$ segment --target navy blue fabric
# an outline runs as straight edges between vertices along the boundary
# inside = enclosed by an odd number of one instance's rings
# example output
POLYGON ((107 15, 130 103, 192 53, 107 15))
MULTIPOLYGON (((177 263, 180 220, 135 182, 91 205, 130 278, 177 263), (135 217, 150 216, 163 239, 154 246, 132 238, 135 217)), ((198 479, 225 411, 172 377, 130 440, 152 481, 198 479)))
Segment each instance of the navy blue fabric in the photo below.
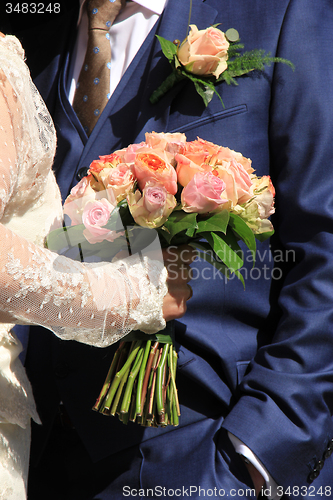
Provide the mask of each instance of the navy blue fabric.
MULTIPOLYGON (((63 401, 90 458, 95 463, 134 447, 142 458, 141 466, 125 467, 105 493, 87 498, 120 499, 119 484, 140 488, 160 485, 172 488, 187 486, 238 488, 251 484, 243 465, 231 450, 226 430, 231 431, 252 449, 278 483, 283 486, 309 487, 308 475, 322 457, 332 436, 333 372, 332 340, 333 324, 333 170, 331 166, 333 155, 333 71, 332 67, 333 7, 331 0, 238 0, 194 0, 191 22, 201 28, 220 22, 222 30, 236 27, 247 50, 258 48, 289 59, 295 64, 295 72, 281 64, 268 67, 263 75, 254 74, 238 79, 238 86, 218 85, 225 109, 216 95, 206 109, 190 83, 183 82, 173 89, 156 105, 149 104, 149 96, 170 72, 153 30, 126 72, 88 139, 65 96, 66 68, 75 27, 69 32, 63 29, 61 40, 48 41, 58 48, 48 52, 48 65, 42 69, 34 65, 33 50, 29 51, 29 37, 25 34, 27 57, 36 83, 53 114, 58 136, 58 147, 54 166, 64 199, 77 180, 77 172, 97 157, 143 139, 146 131, 183 131, 189 140, 199 137, 231 148, 251 158, 257 175, 271 174, 276 190, 276 214, 272 219, 277 232, 270 242, 259 244, 255 269, 247 257, 244 272, 246 289, 234 278, 227 283, 209 265, 199 261, 194 264, 193 295, 184 318, 176 323, 176 339, 179 345, 178 387, 182 414, 178 429, 143 429, 133 424, 126 425, 90 411, 108 369, 114 348, 100 349, 58 340, 45 330, 33 329, 29 344, 27 366, 44 426, 33 429, 32 463, 36 465, 45 446, 59 400, 63 401)), ((171 40, 185 37, 190 2, 170 0, 155 32, 171 40)), ((312 483, 314 498, 320 498, 319 487, 333 484, 333 457, 328 457, 318 478, 312 483)), ((70 11, 62 19, 63 28, 76 16, 70 11)))

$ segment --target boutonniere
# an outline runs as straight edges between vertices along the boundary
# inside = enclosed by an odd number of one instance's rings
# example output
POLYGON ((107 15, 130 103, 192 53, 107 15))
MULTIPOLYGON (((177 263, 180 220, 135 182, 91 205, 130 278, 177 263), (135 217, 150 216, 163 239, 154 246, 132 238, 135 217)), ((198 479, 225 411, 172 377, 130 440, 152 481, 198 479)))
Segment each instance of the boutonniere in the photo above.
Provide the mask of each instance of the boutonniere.
POLYGON ((218 24, 199 31, 196 25, 190 25, 189 36, 181 43, 178 39, 173 42, 157 35, 164 56, 168 59, 172 67, 172 72, 152 94, 149 101, 153 104, 157 103, 164 94, 181 80, 188 79, 192 81, 198 94, 202 97, 206 107, 216 93, 224 106, 222 99, 214 86, 224 81, 229 85, 232 84, 237 85, 236 78, 244 75, 255 70, 263 71, 266 65, 278 62, 284 63, 294 68, 291 62, 283 58, 273 57, 260 48, 241 53, 245 46, 239 42, 239 35, 236 29, 229 29, 225 33, 218 29, 218 24))

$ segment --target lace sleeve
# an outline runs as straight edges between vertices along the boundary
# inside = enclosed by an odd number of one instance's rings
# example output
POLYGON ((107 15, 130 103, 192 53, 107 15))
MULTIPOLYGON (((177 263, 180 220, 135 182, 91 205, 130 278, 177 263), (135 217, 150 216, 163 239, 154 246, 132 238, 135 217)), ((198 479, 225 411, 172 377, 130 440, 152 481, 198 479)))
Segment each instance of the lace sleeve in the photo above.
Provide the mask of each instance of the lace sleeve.
MULTIPOLYGON (((0 69, 0 235, 1 245, 0 268, 0 323, 38 324, 51 330, 63 339, 72 339, 89 344, 102 347, 112 344, 133 329, 139 329, 147 333, 153 333, 166 326, 162 314, 163 298, 167 291, 166 282, 167 273, 161 260, 135 256, 112 263, 82 264, 56 254, 33 243, 38 240, 38 233, 32 238, 26 238, 27 229, 32 227, 42 202, 46 208, 51 201, 41 195, 37 205, 35 195, 30 206, 25 206, 23 211, 12 210, 14 204, 22 208, 22 200, 18 203, 17 193, 21 190, 23 174, 27 178, 27 171, 35 166, 35 160, 29 168, 29 155, 22 156, 21 149, 29 150, 29 145, 22 149, 24 130, 29 119, 24 112, 24 101, 20 100, 4 72, 0 69)), ((55 180, 49 165, 48 181, 39 185, 40 190, 55 180)), ((33 176, 38 180, 42 174, 37 171, 33 176)))
POLYGON ((0 316, 6 315, 5 321, 39 324, 51 330, 63 339, 74 340, 101 347, 107 346, 118 340, 133 329, 139 329, 147 333, 153 333, 166 326, 162 316, 162 304, 166 289, 166 268, 156 260, 134 256, 114 263, 82 264, 58 255, 29 243, 0 225, 0 236, 5 243, 4 248, 6 257, 2 259, 2 267, 0 275, 0 305, 3 312, 0 316))

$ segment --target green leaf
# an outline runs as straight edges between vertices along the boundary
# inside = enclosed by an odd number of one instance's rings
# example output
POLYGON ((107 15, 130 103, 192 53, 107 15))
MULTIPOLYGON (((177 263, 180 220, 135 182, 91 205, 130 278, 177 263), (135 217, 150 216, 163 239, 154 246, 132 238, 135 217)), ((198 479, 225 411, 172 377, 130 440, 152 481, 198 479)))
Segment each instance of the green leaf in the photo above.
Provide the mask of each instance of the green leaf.
POLYGON ((166 58, 170 61, 172 61, 177 52, 177 46, 172 42, 158 35, 156 35, 160 43, 162 51, 166 58))
MULTIPOLYGON (((209 263, 217 269, 229 279, 231 270, 221 261, 214 258, 214 254, 212 254, 212 250, 211 246, 208 242, 200 241, 194 241, 189 243, 189 245, 197 250, 200 258, 204 260, 209 263)), ((245 289, 244 277, 236 270, 233 270, 235 274, 242 283, 245 289)))
POLYGON ((206 108, 211 100, 212 100, 214 93, 217 93, 215 89, 214 83, 207 78, 207 79, 200 78, 193 74, 189 72, 191 69, 186 70, 184 69, 180 72, 193 82, 195 86, 197 92, 203 100, 206 108))
POLYGON ((256 49, 239 54, 237 49, 239 47, 233 47, 231 52, 229 52, 228 68, 220 76, 216 82, 225 81, 230 85, 231 83, 236 84, 235 77, 242 76, 254 70, 263 71, 265 66, 269 66, 273 63, 283 63, 294 69, 294 64, 285 59, 277 57, 272 57, 269 53, 265 54, 264 50, 260 49, 256 49))
POLYGON ((104 241, 99 243, 91 244, 86 240, 80 245, 80 252, 82 261, 87 261, 87 258, 92 256, 107 262, 112 260, 119 252, 124 251, 128 254, 128 243, 126 237, 120 236, 111 243, 108 241, 104 241))
POLYGON ((214 86, 213 88, 209 85, 203 85, 197 81, 193 79, 190 79, 194 82, 195 88, 197 92, 203 100, 206 108, 212 99, 214 94, 214 86))
POLYGON ((86 241, 86 240, 83 234, 83 231, 85 227, 83 224, 73 226, 60 228, 53 231, 47 236, 46 241, 46 247, 54 252, 58 252, 66 248, 76 246, 86 241))
POLYGON ((129 209, 127 200, 125 199, 118 203, 118 204, 113 210, 107 223, 104 227, 112 231, 119 231, 123 230, 127 226, 131 226, 136 225, 129 209))
POLYGON ((255 236, 252 231, 243 219, 237 215, 230 213, 229 226, 234 232, 247 246, 252 253, 253 257, 253 262, 255 258, 256 246, 255 236))
POLYGON ((232 272, 234 272, 243 266, 243 260, 228 244, 225 240, 225 238, 215 233, 203 233, 202 235, 207 241, 217 256, 217 260, 221 260, 232 272))
POLYGON ((163 234, 164 238, 170 243, 173 237, 179 233, 186 230, 190 229, 194 230, 198 227, 196 219, 196 214, 194 213, 189 214, 183 211, 175 211, 170 214, 169 219, 165 222, 164 226, 167 231, 164 231, 163 234))
POLYGON ((274 230, 266 232, 265 233, 255 234, 255 237, 258 241, 263 242, 269 238, 274 234, 274 230))
POLYGON ((203 232, 221 232, 225 234, 226 232, 229 220, 229 213, 226 209, 212 215, 208 219, 198 221, 198 228, 196 234, 203 232))

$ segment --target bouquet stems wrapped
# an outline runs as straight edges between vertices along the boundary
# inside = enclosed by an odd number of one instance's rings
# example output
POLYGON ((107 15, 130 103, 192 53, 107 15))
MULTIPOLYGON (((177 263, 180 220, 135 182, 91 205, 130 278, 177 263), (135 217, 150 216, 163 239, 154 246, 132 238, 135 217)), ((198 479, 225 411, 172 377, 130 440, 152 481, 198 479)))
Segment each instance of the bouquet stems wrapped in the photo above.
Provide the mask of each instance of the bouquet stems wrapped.
POLYGON ((121 421, 126 424, 130 421, 139 423, 144 426, 165 426, 170 425, 177 426, 179 422, 180 411, 175 377, 178 356, 174 346, 172 335, 168 333, 172 328, 172 322, 170 322, 164 332, 156 335, 146 335, 140 332, 134 332, 120 342, 119 346, 115 353, 108 373, 102 389, 93 409, 105 415, 118 416, 121 421))

